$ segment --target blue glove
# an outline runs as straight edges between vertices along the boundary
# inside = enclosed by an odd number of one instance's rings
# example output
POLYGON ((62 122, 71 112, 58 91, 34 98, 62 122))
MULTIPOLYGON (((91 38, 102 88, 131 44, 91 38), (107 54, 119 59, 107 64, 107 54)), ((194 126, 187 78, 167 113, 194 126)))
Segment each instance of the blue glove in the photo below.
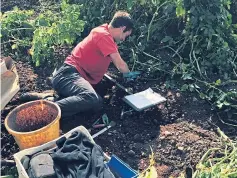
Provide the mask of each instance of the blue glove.
POLYGON ((137 78, 141 73, 140 71, 136 71, 132 72, 124 73, 123 76, 125 79, 129 81, 129 80, 133 80, 137 78))

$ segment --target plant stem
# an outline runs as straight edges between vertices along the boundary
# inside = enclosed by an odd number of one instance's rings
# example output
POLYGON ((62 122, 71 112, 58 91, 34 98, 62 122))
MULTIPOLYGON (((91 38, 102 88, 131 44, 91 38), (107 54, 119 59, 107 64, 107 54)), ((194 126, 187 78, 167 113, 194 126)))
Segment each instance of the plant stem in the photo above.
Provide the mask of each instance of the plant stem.
POLYGON ((17 29, 12 29, 8 31, 16 31, 21 30, 25 30, 29 29, 34 30, 33 28, 15 28, 17 29))
POLYGON ((179 59, 180 57, 180 63, 182 59, 182 58, 179 53, 176 52, 172 47, 168 46, 165 46, 159 49, 166 48, 167 48, 171 50, 175 53, 172 57, 176 55, 178 55, 179 59))
POLYGON ((223 121, 217 112, 218 119, 222 122, 222 123, 230 126, 237 127, 237 125, 231 124, 223 121))
POLYGON ((160 61, 160 59, 149 54, 143 51, 142 53, 145 54, 145 55, 157 60, 160 61))
POLYGON ((219 162, 214 166, 217 166, 219 165, 229 158, 235 154, 236 150, 235 147, 232 152, 227 156, 224 158, 219 162))
POLYGON ((193 52, 193 56, 196 62, 199 73, 202 78, 202 75, 198 61, 195 54, 195 50, 193 50, 192 54, 193 52))
POLYGON ((14 39, 16 40, 11 40, 4 42, 0 43, 2 44, 6 44, 12 42, 16 42, 20 40, 14 39))
POLYGON ((148 56, 159 61, 160 61, 160 59, 145 52, 140 49, 134 44, 135 47, 140 51, 147 56, 148 56))
POLYGON ((131 71, 133 71, 136 63, 136 58, 133 48, 130 50, 132 51, 133 59, 133 65, 131 71))
POLYGON ((190 63, 193 64, 192 57, 193 46, 193 42, 191 42, 191 49, 189 55, 190 63))
POLYGON ((230 83, 237 83, 237 80, 229 80, 225 82, 224 82, 221 84, 219 85, 223 86, 230 83))
POLYGON ((174 53, 172 57, 174 57, 177 53, 178 55, 178 53, 185 44, 186 44, 187 40, 185 39, 184 41, 178 48, 175 52, 175 55, 174 53))
POLYGON ((148 29, 147 42, 149 41, 150 36, 150 32, 152 24, 155 18, 158 14, 158 10, 164 5, 170 2, 171 1, 166 1, 159 6, 157 6, 157 8, 154 14, 153 15, 153 16, 149 24, 148 29))
POLYGON ((217 90, 222 93, 226 93, 225 92, 221 90, 218 88, 217 88, 211 84, 205 81, 202 81, 196 78, 194 79, 197 80, 199 82, 203 83, 210 88, 216 89, 217 90))
POLYGON ((170 72, 166 71, 151 65, 139 62, 140 61, 136 61, 136 63, 139 63, 137 64, 148 66, 152 68, 156 69, 160 71, 163 71, 165 73, 172 74, 170 72))
POLYGON ((237 177, 237 171, 235 172, 234 172, 227 174, 227 177, 237 177))
POLYGON ((203 156, 200 161, 200 164, 203 164, 204 163, 204 159, 205 161, 209 155, 212 151, 216 151, 221 149, 219 148, 212 148, 208 150, 203 156))
POLYGON ((237 74, 235 70, 233 68, 233 71, 236 77, 237 77, 237 74))

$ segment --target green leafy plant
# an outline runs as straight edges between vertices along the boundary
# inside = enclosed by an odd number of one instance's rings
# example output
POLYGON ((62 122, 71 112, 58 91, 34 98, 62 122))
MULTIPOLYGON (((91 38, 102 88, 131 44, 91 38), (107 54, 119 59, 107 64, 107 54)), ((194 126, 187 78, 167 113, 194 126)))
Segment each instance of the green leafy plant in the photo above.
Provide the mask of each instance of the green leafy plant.
POLYGON ((34 27, 31 20, 31 16, 35 13, 31 10, 25 11, 27 10, 20 10, 16 7, 11 11, 7 12, 3 14, 1 13, 0 19, 1 23, 1 36, 0 34, 1 40, 1 48, 5 55, 9 55, 20 54, 18 55, 23 56, 27 53, 27 49, 29 49, 31 45, 31 42, 34 30, 34 27))
POLYGON ((30 54, 33 61, 37 67, 42 63, 54 64, 56 60, 54 53, 57 48, 64 45, 71 45, 76 42, 77 39, 80 35, 84 28, 85 21, 80 20, 80 11, 83 5, 68 4, 66 0, 63 0, 57 11, 46 10, 38 14, 33 11, 26 11, 20 10, 16 8, 12 11, 5 12, 4 14, 1 14, 1 20, 2 26, 1 37, 3 46, 2 47, 5 55, 14 55, 17 57, 25 56, 30 54))
POLYGON ((71 5, 67 4, 64 0, 61 5, 61 10, 60 14, 54 14, 50 11, 44 14, 40 14, 38 18, 36 19, 36 23, 38 26, 34 32, 34 36, 33 38, 31 52, 33 61, 35 62, 36 66, 39 66, 41 62, 48 61, 52 63, 54 58, 53 54, 54 50, 57 46, 64 45, 72 45, 75 41, 78 35, 83 31, 85 22, 79 19, 80 17, 80 13, 81 5, 74 5, 76 4, 71 5), (53 21, 50 19, 54 19, 53 21))
POLYGON ((212 178, 218 177, 229 178, 233 178, 237 176, 237 166, 236 168, 237 162, 237 150, 236 143, 228 138, 218 127, 218 130, 217 130, 221 137, 222 144, 224 147, 221 146, 217 148, 212 148, 207 151, 203 156, 199 162, 196 167, 196 171, 194 173, 193 178, 199 178, 214 177, 212 178))

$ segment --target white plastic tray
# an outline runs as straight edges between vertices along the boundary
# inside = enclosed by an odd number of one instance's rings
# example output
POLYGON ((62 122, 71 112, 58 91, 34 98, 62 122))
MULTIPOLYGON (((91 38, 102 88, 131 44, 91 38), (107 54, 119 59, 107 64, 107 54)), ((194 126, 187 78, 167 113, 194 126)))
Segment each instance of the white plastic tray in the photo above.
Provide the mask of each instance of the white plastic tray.
MULTIPOLYGON (((82 126, 79 126, 71 130, 65 134, 58 138, 50 142, 44 144, 40 146, 27 149, 21 151, 15 154, 14 153, 14 157, 16 164, 19 176, 19 178, 29 178, 29 177, 21 162, 21 160, 24 156, 28 155, 32 155, 40 151, 44 151, 51 150, 56 148, 56 141, 60 139, 62 137, 66 137, 66 138, 70 137, 73 132, 76 131, 80 131, 84 133, 90 139, 92 143, 95 143, 92 137, 86 128, 82 126)), ((104 155, 106 160, 110 160, 110 157, 105 154, 104 155)))
POLYGON ((128 104, 134 109, 137 111, 141 111, 145 109, 149 108, 153 106, 166 101, 166 98, 163 97, 159 94, 155 92, 150 88, 149 88, 145 90, 144 91, 129 95, 124 97, 123 100, 128 104))

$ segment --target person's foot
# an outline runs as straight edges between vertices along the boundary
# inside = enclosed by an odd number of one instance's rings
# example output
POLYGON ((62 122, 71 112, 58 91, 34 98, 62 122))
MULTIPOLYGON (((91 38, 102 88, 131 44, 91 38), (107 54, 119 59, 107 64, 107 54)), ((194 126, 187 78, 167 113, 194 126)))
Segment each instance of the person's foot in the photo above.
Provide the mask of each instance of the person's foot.
POLYGON ((48 91, 46 92, 41 93, 33 92, 27 92, 23 94, 19 97, 20 100, 26 102, 26 101, 30 101, 43 99, 52 98, 50 99, 51 101, 53 96, 54 98, 54 91, 48 91))

